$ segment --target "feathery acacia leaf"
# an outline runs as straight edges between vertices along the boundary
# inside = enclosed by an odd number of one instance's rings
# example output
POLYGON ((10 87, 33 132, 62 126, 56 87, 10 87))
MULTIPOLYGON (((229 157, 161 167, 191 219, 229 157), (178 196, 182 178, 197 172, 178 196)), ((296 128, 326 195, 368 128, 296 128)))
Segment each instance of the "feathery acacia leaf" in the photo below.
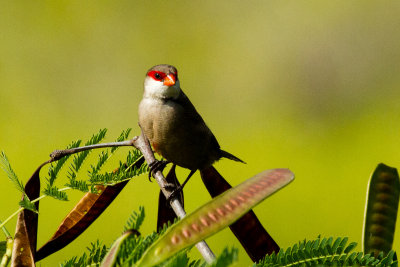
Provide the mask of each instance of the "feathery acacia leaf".
POLYGON ((31 202, 27 197, 28 196, 24 196, 22 200, 19 202, 19 206, 25 209, 30 210, 37 213, 38 212, 34 203, 31 202))
MULTIPOLYGON (((49 178, 47 179, 51 187, 53 185, 58 174, 61 169, 70 156, 71 155, 67 155, 59 159, 55 165, 51 164, 48 171, 49 178)), ((69 146, 68 144, 67 149, 79 147, 80 143, 81 145, 81 140, 76 140, 78 141, 73 141, 69 146)))
MULTIPOLYGON (((120 135, 116 140, 118 142, 122 141, 127 139, 132 129, 130 128, 127 129, 122 131, 120 135)), ((114 151, 118 149, 118 147, 112 147, 111 149, 111 153, 116 152, 114 151)))
POLYGON ((134 211, 130 216, 124 227, 124 231, 133 230, 131 229, 138 231, 144 220, 145 216, 145 211, 143 206, 140 206, 139 208, 139 212, 134 211))
POLYGON ((26 196, 23 183, 18 178, 16 174, 12 168, 8 159, 3 150, 0 154, 0 164, 2 168, 6 173, 11 182, 12 182, 17 189, 19 191, 25 195, 26 196))
POLYGON ((98 161, 96 165, 91 165, 91 170, 88 171, 90 176, 92 176, 96 174, 100 171, 101 168, 109 158, 109 154, 108 151, 102 151, 98 156, 98 161))
POLYGON ((350 266, 397 266, 398 262, 394 258, 394 253, 393 251, 384 256, 382 252, 376 259, 370 254, 365 255, 361 252, 351 252, 357 245, 354 241, 347 245, 348 238, 336 238, 334 241, 332 237, 328 239, 319 237, 315 240, 311 241, 302 241, 287 249, 286 251, 282 250, 277 254, 274 253, 265 257, 262 261, 254 265, 254 267, 285 266, 313 266, 317 265, 350 266), (318 251, 318 255, 312 253, 312 250, 318 251))
MULTIPOLYGON (((137 149, 128 152, 125 163, 120 162, 119 167, 116 171, 100 174, 101 167, 103 166, 116 150, 117 146, 115 149, 107 150, 103 151, 99 154, 97 164, 90 166, 91 170, 88 171, 89 175, 89 180, 80 180, 76 179, 77 173, 90 152, 90 150, 80 152, 73 158, 73 162, 70 164, 68 174, 69 181, 64 185, 73 189, 85 192, 97 193, 96 185, 113 185, 141 174, 147 172, 147 164, 142 164, 139 168, 134 164, 143 157, 137 149)), ((58 161, 56 165, 50 165, 48 183, 45 194, 61 200, 67 200, 67 196, 66 193, 60 193, 58 188, 54 187, 54 182, 59 172, 64 165, 69 156, 65 156, 58 161)), ((107 129, 101 129, 98 133, 92 136, 85 144, 86 146, 99 143, 106 136, 107 129)), ((131 130, 132 129, 125 129, 116 140, 121 141, 127 138, 131 130)), ((81 140, 79 140, 71 143, 67 148, 72 148, 79 147, 81 140)))
POLYGON ((68 201, 68 197, 66 193, 63 191, 59 191, 59 188, 55 187, 57 186, 52 186, 49 184, 46 185, 48 186, 44 189, 43 193, 48 196, 52 197, 56 199, 64 201, 68 201))
POLYGON ((187 251, 183 251, 181 252, 176 254, 175 257, 172 258, 166 261, 163 265, 163 267, 171 267, 184 266, 188 266, 188 264, 190 260, 187 254, 187 251))
POLYGON ((118 169, 112 172, 107 172, 103 174, 95 174, 90 177, 90 183, 94 184, 111 185, 147 172, 147 164, 142 164, 138 169, 135 165, 136 162, 142 158, 141 153, 137 150, 133 150, 128 153, 125 163, 120 162, 120 165, 118 169))
POLYGON ((106 251, 106 246, 101 244, 98 240, 97 242, 93 243, 91 243, 91 247, 87 247, 88 252, 83 254, 81 257, 73 257, 72 259, 68 260, 61 264, 60 265, 60 266, 65 267, 88 266, 98 266, 105 255, 107 250, 106 251))
MULTIPOLYGON (((91 170, 89 171, 89 175, 92 176, 98 173, 99 172, 101 168, 106 162, 114 153, 119 147, 113 147, 109 150, 102 151, 98 157, 99 157, 98 161, 96 165, 91 165, 91 170)), ((116 142, 119 142, 124 140, 127 139, 128 136, 131 130, 131 128, 129 128, 127 129, 122 131, 120 135, 116 140, 116 142)))
POLYGON ((82 180, 71 179, 66 185, 66 186, 86 193, 87 192, 89 192, 89 186, 86 181, 82 180))
POLYGON ((238 260, 238 249, 236 248, 230 248, 232 249, 225 248, 217 258, 216 261, 211 264, 211 267, 219 267, 228 266, 232 264, 238 260))
POLYGON ((103 259, 101 263, 100 267, 109 267, 116 266, 118 262, 118 254, 125 241, 133 235, 134 235, 134 231, 126 231, 116 240, 108 251, 108 252, 103 259))
MULTIPOLYGON (((70 166, 69 172, 68 173, 68 177, 73 180, 76 176, 76 174, 79 170, 89 154, 91 150, 87 150, 80 152, 74 156, 73 161, 70 166)), ((107 129, 100 129, 98 133, 93 135, 85 144, 85 146, 96 144, 100 142, 105 136, 107 131, 107 129)))

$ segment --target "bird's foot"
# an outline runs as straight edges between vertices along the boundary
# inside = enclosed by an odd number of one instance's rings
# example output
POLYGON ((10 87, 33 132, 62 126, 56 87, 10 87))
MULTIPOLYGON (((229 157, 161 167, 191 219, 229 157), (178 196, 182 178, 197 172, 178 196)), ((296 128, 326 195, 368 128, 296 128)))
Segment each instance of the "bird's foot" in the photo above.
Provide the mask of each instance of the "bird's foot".
MULTIPOLYGON (((179 194, 183 194, 183 189, 186 184, 192 176, 196 171, 197 170, 191 170, 191 171, 188 176, 185 180, 182 185, 177 185, 168 183, 168 184, 164 186, 164 188, 170 191, 172 191, 170 195, 167 198, 167 202, 168 202, 179 194)), ((182 197, 183 199, 183 196, 182 197)))
POLYGON ((167 203, 172 199, 176 197, 180 194, 182 194, 183 186, 179 185, 178 186, 174 184, 169 183, 165 185, 164 188, 170 191, 172 191, 170 195, 167 198, 167 203))
POLYGON ((154 174, 158 171, 163 171, 166 166, 166 165, 170 163, 169 161, 161 160, 156 160, 149 164, 149 173, 148 177, 150 182, 151 180, 151 176, 155 177, 154 176, 154 174))

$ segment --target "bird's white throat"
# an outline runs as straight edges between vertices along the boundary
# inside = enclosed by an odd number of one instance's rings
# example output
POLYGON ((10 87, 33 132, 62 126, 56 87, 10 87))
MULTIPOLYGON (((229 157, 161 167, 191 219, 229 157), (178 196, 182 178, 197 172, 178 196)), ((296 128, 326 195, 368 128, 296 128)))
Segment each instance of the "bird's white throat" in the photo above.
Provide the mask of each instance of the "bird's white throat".
POLYGON ((164 82, 154 80, 150 77, 146 77, 145 81, 144 82, 144 97, 156 98, 161 99, 170 98, 177 99, 179 95, 181 90, 179 80, 176 81, 175 85, 171 86, 167 86, 162 83, 164 82))

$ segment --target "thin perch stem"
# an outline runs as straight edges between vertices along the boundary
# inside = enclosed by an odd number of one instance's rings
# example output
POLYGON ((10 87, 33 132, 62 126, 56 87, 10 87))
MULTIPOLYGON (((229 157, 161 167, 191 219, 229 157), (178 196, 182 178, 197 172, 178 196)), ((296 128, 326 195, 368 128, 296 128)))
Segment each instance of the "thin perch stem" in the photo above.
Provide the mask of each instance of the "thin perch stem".
POLYGON ((137 138, 138 137, 132 138, 134 139, 118 142, 104 143, 91 145, 80 147, 62 150, 57 150, 53 151, 50 155, 51 159, 50 162, 56 161, 65 156, 84 151, 93 149, 111 147, 129 146, 133 146, 135 144, 133 144, 137 138))
POLYGON ((3 224, 1 220, 0 219, 0 223, 2 226, 1 225, 0 229, 1 227, 6 237, 7 238, 11 238, 11 236, 7 229, 6 228, 3 224))
POLYGON ((9 221, 15 216, 19 214, 20 212, 24 210, 24 208, 19 208, 18 210, 11 215, 5 220, 0 224, 0 228, 1 228, 7 224, 8 222, 9 221))

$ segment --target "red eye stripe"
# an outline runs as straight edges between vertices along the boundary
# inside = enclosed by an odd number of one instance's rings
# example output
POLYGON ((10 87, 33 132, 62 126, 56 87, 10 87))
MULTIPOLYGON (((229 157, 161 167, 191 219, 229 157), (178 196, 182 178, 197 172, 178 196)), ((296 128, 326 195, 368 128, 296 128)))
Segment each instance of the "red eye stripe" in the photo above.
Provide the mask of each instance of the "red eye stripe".
POLYGON ((155 80, 159 81, 163 80, 166 76, 166 74, 162 72, 158 71, 152 71, 147 74, 148 76, 153 78, 155 80))

